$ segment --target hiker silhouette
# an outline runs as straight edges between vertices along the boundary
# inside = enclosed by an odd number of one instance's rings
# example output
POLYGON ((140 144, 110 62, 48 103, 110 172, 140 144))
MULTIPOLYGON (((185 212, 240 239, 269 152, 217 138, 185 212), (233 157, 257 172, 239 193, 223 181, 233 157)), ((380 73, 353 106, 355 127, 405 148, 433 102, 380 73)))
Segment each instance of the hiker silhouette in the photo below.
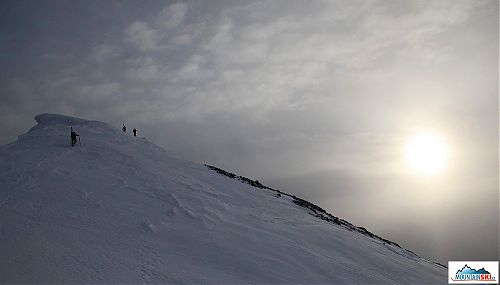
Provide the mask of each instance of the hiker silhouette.
POLYGON ((137 132, 137 131, 134 127, 133 131, 134 137, 136 136, 137 132))
POLYGON ((126 127, 123 123, 123 128, 122 129, 125 134, 126 132, 126 127))
POLYGON ((79 135, 74 131, 72 127, 71 128, 71 146, 74 146, 77 142, 77 137, 79 137, 79 135))

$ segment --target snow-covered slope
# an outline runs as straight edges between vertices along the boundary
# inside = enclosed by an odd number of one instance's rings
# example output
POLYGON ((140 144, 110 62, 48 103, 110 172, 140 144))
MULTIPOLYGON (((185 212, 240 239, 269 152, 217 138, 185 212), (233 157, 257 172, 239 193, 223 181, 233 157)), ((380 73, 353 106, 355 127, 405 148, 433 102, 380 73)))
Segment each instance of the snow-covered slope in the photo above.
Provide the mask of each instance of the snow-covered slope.
POLYGON ((446 283, 446 268, 423 259, 396 245, 324 212, 318 207, 298 198, 273 191, 254 181, 235 176, 221 170, 181 160, 142 138, 134 138, 104 123, 51 114, 42 114, 35 117, 38 124, 13 143, 0 147, 0 282, 51 282, 136 283, 151 282, 174 283, 260 283, 401 284, 446 283), (81 135, 82 146, 70 147, 69 125, 81 135))

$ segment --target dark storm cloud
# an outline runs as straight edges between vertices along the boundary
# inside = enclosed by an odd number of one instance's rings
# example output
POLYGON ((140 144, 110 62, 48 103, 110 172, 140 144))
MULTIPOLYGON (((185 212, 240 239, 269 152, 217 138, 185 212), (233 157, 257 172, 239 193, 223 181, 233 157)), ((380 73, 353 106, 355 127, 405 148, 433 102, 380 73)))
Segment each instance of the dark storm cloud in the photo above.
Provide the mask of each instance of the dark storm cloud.
POLYGON ((498 1, 376 1, 147 1, 51 1, 42 3, 21 1, 3 2, 0 11, 0 89, 1 143, 8 143, 31 126, 35 113, 54 112, 106 121, 119 126, 124 122, 139 129, 141 134, 181 156, 195 161, 212 163, 247 176, 258 178, 286 191, 294 192, 341 216, 395 239, 427 257, 445 262, 450 259, 498 258, 498 211, 498 1), (405 171, 401 153, 406 137, 418 129, 430 129, 445 137, 453 151, 451 167, 444 178, 423 184, 405 171), (485 236, 481 241, 492 249, 465 250, 477 244, 469 232, 456 227, 454 221, 466 204, 470 218, 482 214, 485 236), (472 192, 490 198, 487 202, 460 200, 472 192), (446 216, 442 221, 429 223, 434 216, 446 216), (409 235, 411 224, 418 235, 409 235))

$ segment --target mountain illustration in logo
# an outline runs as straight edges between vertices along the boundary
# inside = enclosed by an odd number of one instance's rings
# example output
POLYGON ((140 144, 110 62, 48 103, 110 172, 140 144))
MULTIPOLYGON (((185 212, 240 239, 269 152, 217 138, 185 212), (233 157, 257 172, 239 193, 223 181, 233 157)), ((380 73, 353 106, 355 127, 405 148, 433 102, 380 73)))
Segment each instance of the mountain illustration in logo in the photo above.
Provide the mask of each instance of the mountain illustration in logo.
POLYGON ((458 270, 456 274, 490 274, 490 272, 486 271, 484 268, 484 267, 479 270, 473 269, 466 264, 462 269, 458 270))

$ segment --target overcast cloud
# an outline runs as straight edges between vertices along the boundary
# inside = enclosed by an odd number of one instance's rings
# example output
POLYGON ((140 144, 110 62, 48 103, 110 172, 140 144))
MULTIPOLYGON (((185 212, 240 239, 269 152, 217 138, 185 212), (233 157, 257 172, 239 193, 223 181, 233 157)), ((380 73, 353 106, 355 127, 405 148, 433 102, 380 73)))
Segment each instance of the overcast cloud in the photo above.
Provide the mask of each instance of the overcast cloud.
POLYGON ((498 189, 498 94, 499 8, 496 0, 404 1, 395 0, 303 1, 79 1, 4 1, 0 6, 0 110, 1 144, 10 142, 34 124, 33 115, 43 112, 53 112, 106 121, 120 127, 123 122, 147 138, 186 159, 216 165, 263 182, 313 201, 333 213, 406 246, 427 258, 443 262, 450 260, 498 259, 499 246, 498 189), (451 149, 450 166, 440 178, 424 179, 409 172, 402 160, 402 149, 408 136, 419 130, 430 130, 444 137, 451 149))

